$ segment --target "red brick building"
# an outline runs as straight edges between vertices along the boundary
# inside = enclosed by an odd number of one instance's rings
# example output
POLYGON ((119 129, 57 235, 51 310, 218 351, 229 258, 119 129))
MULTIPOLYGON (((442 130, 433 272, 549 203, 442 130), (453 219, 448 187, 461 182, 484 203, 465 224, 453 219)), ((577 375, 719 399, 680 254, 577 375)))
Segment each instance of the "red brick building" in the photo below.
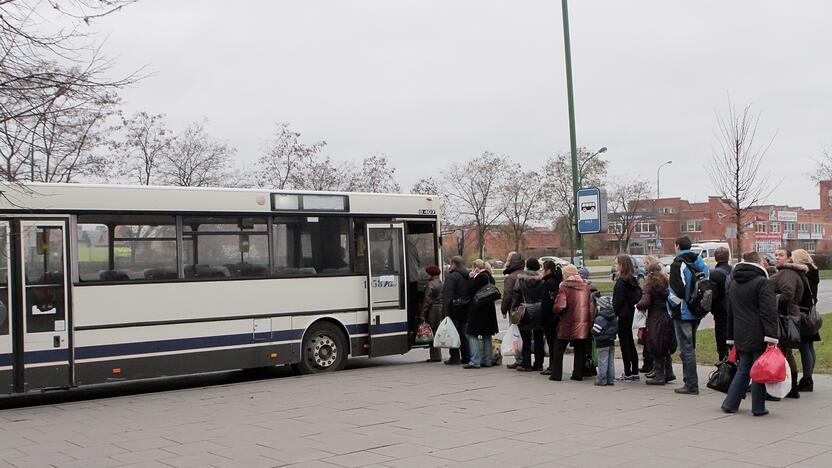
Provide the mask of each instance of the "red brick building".
MULTIPOLYGON (((673 253, 674 240, 681 235, 689 236, 693 242, 711 240, 727 241, 736 252, 736 225, 733 213, 728 203, 719 197, 712 196, 705 202, 693 203, 680 198, 665 198, 647 201, 631 237, 630 253, 673 253)), ((832 181, 823 181, 819 183, 820 209, 808 209, 783 205, 760 205, 749 211, 742 223, 743 251, 772 252, 781 245, 792 249, 803 248, 810 252, 826 252, 832 250, 832 181)), ((612 233, 621 226, 611 220, 610 233, 606 235, 609 253, 616 252, 617 237, 612 233)))

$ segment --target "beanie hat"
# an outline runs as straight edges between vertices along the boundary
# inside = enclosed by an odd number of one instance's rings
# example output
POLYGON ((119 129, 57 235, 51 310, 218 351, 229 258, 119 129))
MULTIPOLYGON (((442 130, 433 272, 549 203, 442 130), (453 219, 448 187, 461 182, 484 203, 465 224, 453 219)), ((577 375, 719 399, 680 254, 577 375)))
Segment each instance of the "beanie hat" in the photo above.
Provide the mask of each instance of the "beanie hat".
POLYGON ((526 269, 527 269, 531 271, 538 271, 540 268, 540 264, 537 258, 529 258, 526 262, 526 269))
POLYGON ((432 277, 434 276, 438 276, 442 273, 438 266, 434 265, 429 265, 425 270, 428 275, 432 277))
POLYGON ((590 275, 590 273, 588 269, 584 267, 581 267, 578 272, 582 279, 589 279, 590 275))
POLYGON ((568 278, 573 276, 578 275, 578 270, 576 266, 572 264, 569 264, 563 268, 563 272, 564 278, 568 278))

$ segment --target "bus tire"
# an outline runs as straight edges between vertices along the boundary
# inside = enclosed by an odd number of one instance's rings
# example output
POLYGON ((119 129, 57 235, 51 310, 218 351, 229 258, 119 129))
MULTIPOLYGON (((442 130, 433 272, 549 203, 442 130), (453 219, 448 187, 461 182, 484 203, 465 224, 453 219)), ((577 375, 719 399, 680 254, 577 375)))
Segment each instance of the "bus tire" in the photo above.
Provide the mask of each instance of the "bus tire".
POLYGON ((347 361, 348 349, 348 342, 342 331, 335 325, 326 321, 316 323, 308 329, 303 338, 301 345, 300 361, 296 366, 299 372, 303 374, 310 374, 328 372, 332 372, 343 369, 347 361))

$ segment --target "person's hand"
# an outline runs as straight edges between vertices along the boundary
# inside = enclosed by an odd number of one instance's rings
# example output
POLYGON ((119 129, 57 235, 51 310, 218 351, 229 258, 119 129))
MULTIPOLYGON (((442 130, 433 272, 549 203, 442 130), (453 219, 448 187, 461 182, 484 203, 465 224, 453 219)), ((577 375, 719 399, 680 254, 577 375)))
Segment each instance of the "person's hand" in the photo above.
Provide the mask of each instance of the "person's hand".
POLYGON ((764 338, 764 342, 775 345, 779 344, 779 340, 775 338, 766 336, 764 338))
POLYGON ((729 346, 733 346, 734 344, 734 340, 726 340, 726 344, 729 346))

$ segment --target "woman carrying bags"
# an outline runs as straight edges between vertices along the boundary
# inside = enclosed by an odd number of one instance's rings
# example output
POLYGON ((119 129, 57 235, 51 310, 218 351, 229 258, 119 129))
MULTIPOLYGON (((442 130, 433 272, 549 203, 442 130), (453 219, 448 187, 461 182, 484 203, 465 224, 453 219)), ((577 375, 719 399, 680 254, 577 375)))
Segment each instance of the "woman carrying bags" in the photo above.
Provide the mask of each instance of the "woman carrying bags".
MULTIPOLYGON (((482 367, 490 367, 493 354, 492 345, 492 336, 499 331, 494 301, 488 301, 481 303, 471 300, 467 323, 466 336, 469 344, 470 360, 463 368, 468 369, 478 369, 482 367), (482 340, 483 346, 479 345, 482 340)), ((478 258, 472 263, 473 268, 470 274, 472 283, 469 288, 472 298, 476 296, 477 292, 486 286, 495 284, 495 281, 485 262, 478 258)))
MULTIPOLYGON (((439 324, 442 319, 442 290, 441 271, 439 267, 435 265, 430 265, 425 270, 429 277, 429 281, 424 294, 424 298, 421 307, 421 319, 426 322, 434 333, 435 333, 439 324)), ((434 348, 431 342, 428 362, 442 362, 441 348, 434 348)))
MULTIPOLYGON (((822 340, 815 328, 819 328, 820 322, 816 323, 806 322, 807 326, 801 327, 801 340, 800 349, 803 377, 799 380, 798 391, 813 392, 813 371, 816 360, 814 342, 822 340)), ((802 248, 792 251, 792 261, 796 264, 806 266, 808 270, 805 275, 806 282, 804 286, 808 286, 808 293, 804 287, 804 297, 800 304, 801 314, 805 315, 811 313, 811 309, 817 304, 819 280, 819 271, 808 252, 802 248)))

